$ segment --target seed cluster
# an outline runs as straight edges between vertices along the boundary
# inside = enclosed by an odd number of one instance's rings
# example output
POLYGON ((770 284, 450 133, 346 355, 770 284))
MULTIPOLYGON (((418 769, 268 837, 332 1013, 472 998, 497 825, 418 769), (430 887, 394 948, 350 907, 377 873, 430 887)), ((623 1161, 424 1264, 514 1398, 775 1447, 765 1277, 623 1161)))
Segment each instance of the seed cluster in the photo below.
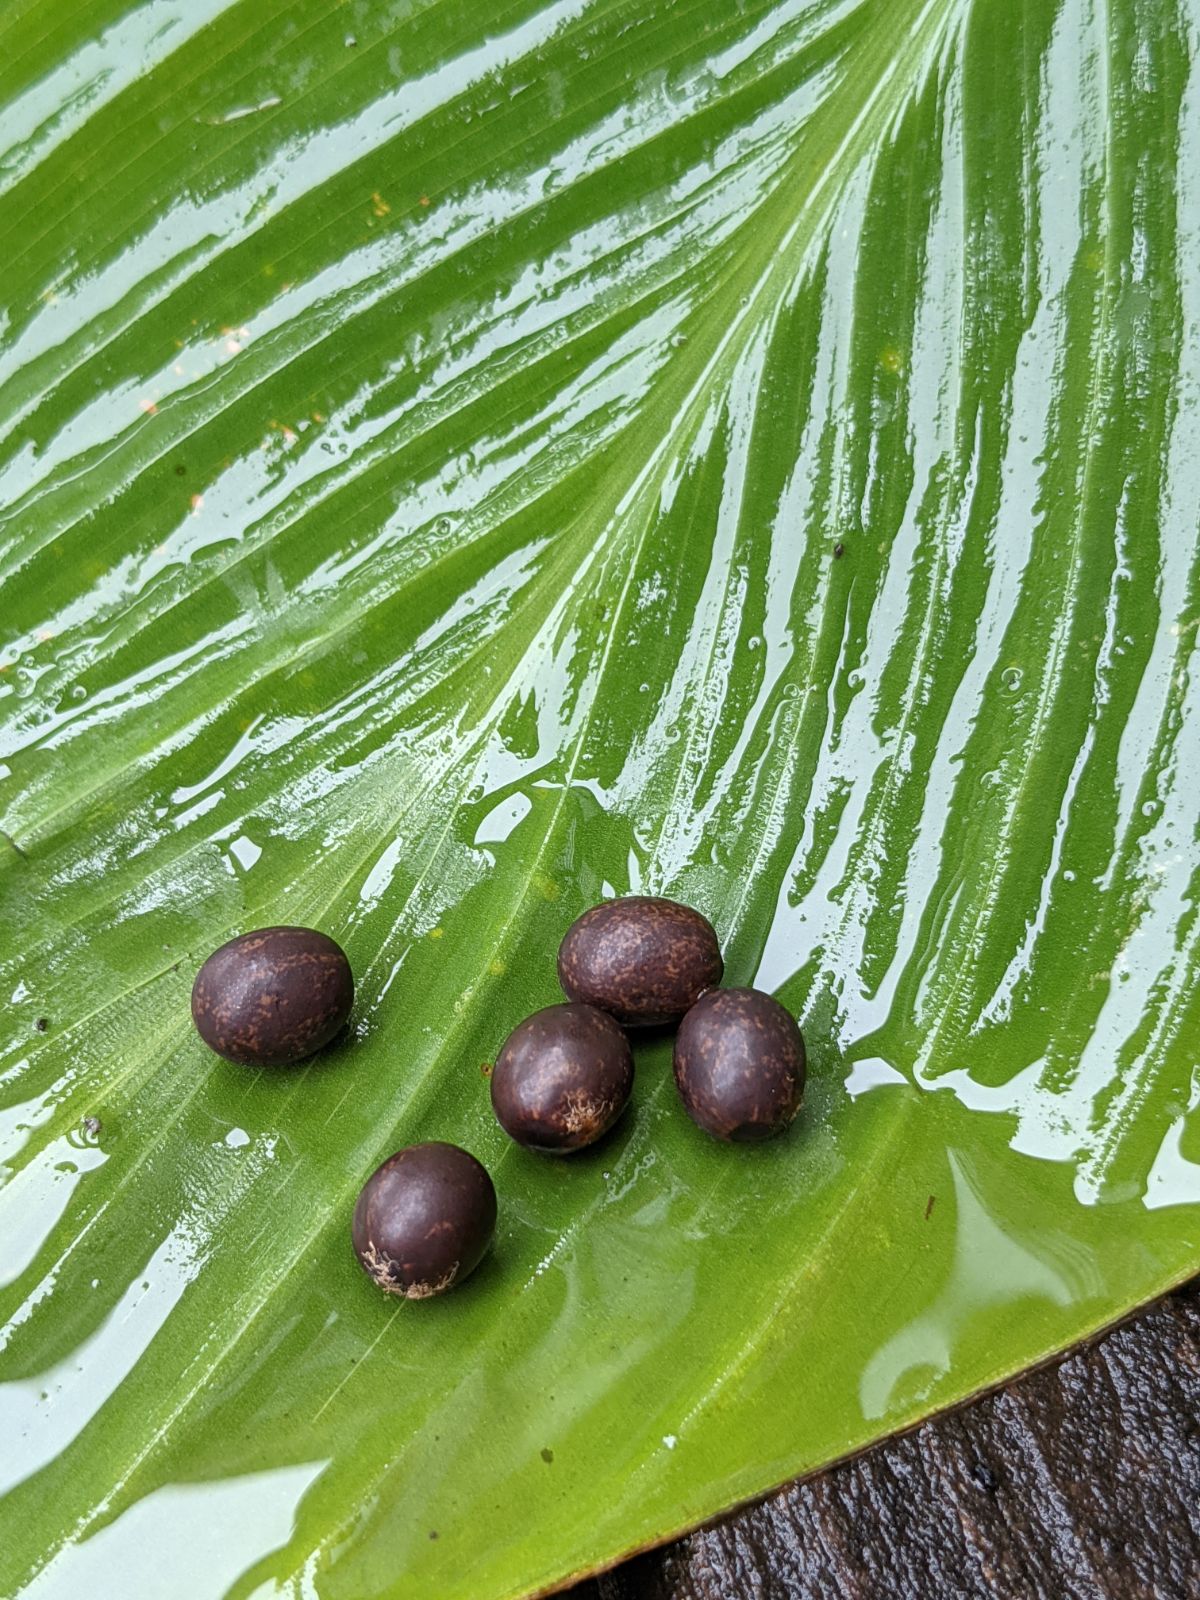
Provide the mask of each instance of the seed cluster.
MULTIPOLYGON (((751 988, 719 988, 725 969, 715 930, 701 912, 667 899, 633 896, 596 905, 570 926, 558 953, 558 973, 567 1001, 535 1012, 513 1030, 498 1053, 490 1084, 492 1109, 503 1131, 529 1150, 563 1157, 595 1143, 613 1127, 631 1098, 635 1069, 627 1030, 677 1025, 673 1072, 683 1107, 700 1129, 726 1142, 757 1142, 785 1131, 800 1109, 807 1067, 803 1037, 793 1016, 771 996, 751 988)), ((272 1068, 306 1059, 335 1037, 349 1018, 355 989, 349 962, 337 943, 315 930, 280 926, 242 935, 217 949, 200 968, 193 990, 192 1013, 199 1034, 215 1053, 240 1064, 272 1068)), ((352 1222, 353 1247, 366 1273, 386 1292, 413 1300, 437 1297, 463 1281, 483 1260, 495 1231, 498 1199, 490 1175, 474 1156, 451 1143, 425 1142, 395 1152, 371 1175, 359 1195, 352 1222)))

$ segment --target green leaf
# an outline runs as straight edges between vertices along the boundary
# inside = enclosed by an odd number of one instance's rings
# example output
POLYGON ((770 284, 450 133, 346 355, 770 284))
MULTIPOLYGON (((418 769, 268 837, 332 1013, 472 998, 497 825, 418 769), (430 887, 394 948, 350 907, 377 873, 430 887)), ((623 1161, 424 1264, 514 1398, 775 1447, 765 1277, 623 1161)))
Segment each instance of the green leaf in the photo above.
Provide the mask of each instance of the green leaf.
POLYGON ((5 1593, 493 1600, 565 1581, 908 1425, 1103 1326, 1200 1265, 1200 721, 1197 680, 1200 326, 1196 10, 1181 0, 751 0, 723 5, 640 1, 10 0, 0 17, 0 582, 0 793, 3 797, 0 1108, 0 1589, 5 1593), (666 1039, 639 1043, 635 1107, 601 1148, 557 1164, 512 1147, 491 1119, 484 1067, 519 1018, 556 998, 556 944, 585 905, 638 888, 701 905, 722 932, 730 979, 774 989, 802 1017, 813 1059, 807 1109, 790 1137, 753 1152, 707 1142, 676 1105, 666 1039), (353 1035, 300 1070, 255 1075, 210 1057, 189 1026, 188 989, 200 959, 234 931, 281 921, 317 924, 346 944, 360 984, 353 1035), (353 1195, 385 1153, 424 1136, 460 1141, 490 1165, 502 1199, 496 1250, 468 1285, 439 1303, 395 1305, 373 1290, 347 1243, 353 1195))

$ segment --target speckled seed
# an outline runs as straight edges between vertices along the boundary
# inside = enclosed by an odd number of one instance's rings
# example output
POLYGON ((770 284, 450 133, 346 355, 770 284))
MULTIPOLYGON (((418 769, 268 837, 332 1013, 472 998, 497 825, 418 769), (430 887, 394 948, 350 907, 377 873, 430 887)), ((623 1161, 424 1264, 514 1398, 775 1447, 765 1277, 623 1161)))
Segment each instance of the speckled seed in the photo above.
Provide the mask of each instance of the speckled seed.
POLYGON ((304 1059, 330 1041, 349 1017, 354 995, 353 977, 344 951, 331 939, 316 930, 276 926, 243 935, 221 946, 205 961, 196 978, 192 995, 192 1016, 201 1038, 217 1053, 234 1062, 252 1065, 282 1065, 304 1059))
POLYGON ((592 1144, 611 1128, 628 1102, 633 1082, 633 1060, 627 1037, 610 1015, 588 1004, 565 1004, 548 1007, 530 1016, 511 1033, 499 1054, 491 1079, 491 1100, 496 1117, 507 1133, 523 1146, 547 1153, 566 1154, 592 1144))
POLYGON ((719 1139, 738 1142, 761 1141, 785 1130, 795 1116, 802 1100, 806 1069, 805 1046, 795 1018, 771 996, 749 988, 731 988, 707 993, 686 1015, 675 1040, 674 1075, 684 1106, 697 1125, 719 1139))
POLYGON ((355 1208, 352 1229, 353 1246, 366 1273, 386 1292, 414 1300, 430 1298, 455 1287, 477 1267, 492 1240, 497 1216, 496 1193, 490 1176, 476 1158, 457 1146, 430 1141, 405 1148, 388 1158, 365 1183, 355 1208))
POLYGON ((723 962, 714 928, 700 912, 667 899, 635 896, 605 902, 584 913, 567 932, 558 955, 559 980, 569 999, 600 1007, 626 1026, 647 1026, 677 1021, 708 990, 721 982, 723 962))

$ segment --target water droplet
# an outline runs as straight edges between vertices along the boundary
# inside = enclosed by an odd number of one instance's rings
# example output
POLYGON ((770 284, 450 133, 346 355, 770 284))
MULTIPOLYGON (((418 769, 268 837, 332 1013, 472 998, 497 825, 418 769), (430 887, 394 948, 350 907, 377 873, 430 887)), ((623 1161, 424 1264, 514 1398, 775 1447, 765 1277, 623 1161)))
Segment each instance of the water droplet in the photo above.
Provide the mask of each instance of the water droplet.
POLYGON ((85 686, 81 684, 76 684, 71 691, 71 698, 76 701, 84 701, 87 697, 87 690, 85 686))
POLYGON ((1070 869, 1064 869, 1062 873, 1062 877, 1065 882, 1074 882, 1076 875, 1074 871, 1070 869))
POLYGON ((1155 799, 1145 801, 1140 808, 1143 816, 1152 817, 1157 814, 1159 807, 1159 802, 1155 799))
POLYGON ((444 536, 451 531, 453 524, 451 518, 443 515, 434 520, 433 531, 440 536, 444 536))
POLYGON ((644 682, 639 685, 639 692, 644 693, 648 692, 650 687, 649 682, 644 682))
POLYGON ((747 648, 752 651, 755 651, 762 647, 763 641, 761 636, 756 635, 749 638, 747 642, 747 648))
POLYGON ((1001 681, 1006 691, 1013 693, 1019 692, 1024 677, 1021 669, 1014 667, 1008 667, 1001 673, 1001 681))
POLYGON ((676 332, 670 336, 669 343, 674 348, 680 348, 686 345, 688 341, 688 334, 681 332, 676 332))

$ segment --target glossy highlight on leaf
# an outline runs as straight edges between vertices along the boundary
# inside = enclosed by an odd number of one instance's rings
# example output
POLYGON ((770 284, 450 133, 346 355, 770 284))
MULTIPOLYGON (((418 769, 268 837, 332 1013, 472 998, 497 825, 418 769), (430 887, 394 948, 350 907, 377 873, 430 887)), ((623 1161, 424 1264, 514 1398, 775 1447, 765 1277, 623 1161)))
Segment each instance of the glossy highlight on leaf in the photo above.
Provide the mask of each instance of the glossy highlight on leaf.
POLYGON ((0 24, 0 1282, 0 1593, 159 1593, 168 1551, 172 1599, 505 1600, 559 1585, 950 1405, 1091 1332, 1200 1267, 1200 709, 1197 705, 1200 249, 1196 8, 1182 0, 681 0, 83 0, 10 0, 0 24), (771 990, 801 1019, 810 1053, 805 1108, 789 1133, 751 1152, 704 1138, 675 1103, 668 1039, 638 1040, 635 1100, 605 1141, 560 1163, 520 1150, 491 1117, 486 1067, 521 1018, 559 999, 554 952, 587 905, 623 893, 668 894, 712 918, 731 984, 771 990), (203 957, 238 932, 281 923, 322 929, 348 951, 357 984, 349 1035, 295 1069, 256 1073, 214 1059, 192 1031, 187 997, 203 957), (501 1198, 495 1249, 454 1294, 413 1305, 379 1295, 349 1247, 355 1193, 390 1151, 427 1139, 462 1144, 489 1167, 501 1198))

